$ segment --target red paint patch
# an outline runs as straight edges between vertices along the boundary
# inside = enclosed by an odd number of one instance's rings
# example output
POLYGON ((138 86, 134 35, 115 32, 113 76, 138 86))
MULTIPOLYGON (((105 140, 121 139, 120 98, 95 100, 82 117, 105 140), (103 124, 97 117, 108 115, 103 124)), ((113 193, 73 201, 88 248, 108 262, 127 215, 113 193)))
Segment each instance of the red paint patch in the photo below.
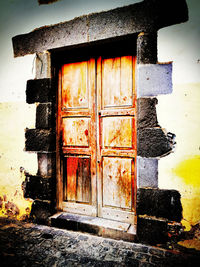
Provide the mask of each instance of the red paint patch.
POLYGON ((88 136, 88 130, 86 128, 85 132, 85 135, 88 136))

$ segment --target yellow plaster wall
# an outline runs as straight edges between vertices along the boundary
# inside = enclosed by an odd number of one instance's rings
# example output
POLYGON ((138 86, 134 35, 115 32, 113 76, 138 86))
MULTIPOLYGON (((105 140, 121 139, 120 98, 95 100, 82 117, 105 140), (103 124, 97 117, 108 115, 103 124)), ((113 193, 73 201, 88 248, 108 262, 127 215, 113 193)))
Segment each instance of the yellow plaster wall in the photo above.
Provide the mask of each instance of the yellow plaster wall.
MULTIPOLYGON (((183 218, 182 223, 185 227, 185 231, 189 231, 193 225, 200 224, 200 83, 188 83, 186 84, 175 84, 173 92, 171 95, 162 96, 158 97, 159 103, 157 107, 158 117, 159 122, 162 127, 166 127, 168 131, 170 131, 176 134, 176 147, 174 152, 166 157, 159 160, 159 187, 167 189, 177 189, 181 194, 181 201, 183 208, 183 218)), ((181 243, 183 245, 200 249, 200 236, 196 236, 194 240, 185 241, 181 243)))
POLYGON ((174 152, 166 157, 159 160, 159 188, 176 189, 181 193, 181 201, 183 208, 183 218, 182 223, 185 227, 186 234, 185 235, 186 240, 182 241, 181 244, 188 247, 192 247, 200 250, 200 157, 200 53, 200 18, 199 14, 200 6, 200 1, 194 0, 187 0, 189 15, 189 20, 185 23, 175 25, 159 30, 158 35, 158 58, 160 62, 164 62, 173 61, 173 90, 172 94, 168 95, 159 96, 157 110, 159 123, 169 131, 176 134, 176 140, 177 144, 174 152), (188 241, 187 231, 193 232, 193 239, 188 241))
POLYGON ((0 216, 9 216, 21 219, 28 214, 29 214, 32 201, 30 200, 25 200, 23 196, 22 183, 25 180, 24 173, 20 167, 25 168, 23 169, 30 171, 33 175, 37 170, 37 156, 33 153, 28 153, 23 151, 25 142, 24 131, 26 127, 30 128, 34 128, 35 122, 35 105, 29 105, 22 102, 5 102, 0 104, 0 201, 1 205, 0 212, 0 216))

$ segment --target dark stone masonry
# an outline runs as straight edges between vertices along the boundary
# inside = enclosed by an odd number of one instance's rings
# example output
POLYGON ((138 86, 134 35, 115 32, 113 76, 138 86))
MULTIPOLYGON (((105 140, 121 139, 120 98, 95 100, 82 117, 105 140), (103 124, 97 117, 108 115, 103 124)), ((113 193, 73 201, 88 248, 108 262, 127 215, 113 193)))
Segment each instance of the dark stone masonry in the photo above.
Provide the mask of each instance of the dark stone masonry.
POLYGON ((139 130, 137 134, 137 142, 138 140, 137 152, 138 156, 147 157, 158 157, 170 152, 171 151, 173 147, 173 143, 170 143, 166 135, 163 130, 159 127, 155 128, 147 128, 139 130))
POLYGON ((150 127, 156 127, 160 126, 158 124, 156 110, 156 105, 158 104, 158 100, 155 98, 140 98, 138 99, 137 108, 137 115, 138 113, 137 122, 137 127, 138 129, 150 127))
POLYGON ((43 129, 26 129, 25 136, 26 140, 25 143, 25 147, 26 151, 34 151, 42 152, 44 151, 49 152, 55 151, 56 147, 55 146, 55 132, 51 131, 53 130, 43 129))
POLYGON ((51 79, 45 78, 47 79, 43 79, 29 80, 27 81, 26 96, 26 102, 29 104, 36 103, 34 102, 44 103, 51 102, 55 97, 55 92, 56 91, 52 90, 51 83, 51 79))
MULTIPOLYGON (((145 0, 140 3, 104 12, 87 15, 73 19, 73 20, 61 23, 48 27, 42 27, 27 34, 20 35, 13 37, 14 54, 16 57, 37 52, 42 52, 46 50, 68 46, 78 45, 110 38, 119 37, 142 32, 152 33, 155 37, 155 32, 161 28, 186 21, 188 17, 187 5, 185 0, 175 0, 177 1, 170 0, 166 1, 150 0, 145 0)), ((143 63, 150 63, 146 56, 141 56, 143 63)), ((146 41, 139 41, 147 48, 146 41)), ((152 51, 157 51, 155 45, 152 51)), ((151 38, 155 44, 155 38, 151 38)), ((144 54, 147 55, 146 49, 144 54)))
POLYGON ((53 120, 52 108, 52 104, 50 103, 42 103, 37 105, 36 114, 36 128, 39 129, 47 129, 55 127, 55 124, 53 120))
POLYGON ((137 201, 138 203, 137 208, 137 212, 139 215, 143 215, 154 216, 160 218, 164 218, 173 221, 180 222, 182 218, 182 208, 180 198, 180 193, 179 193, 175 190, 171 190, 151 189, 147 189, 139 188, 137 194, 137 201))
POLYGON ((52 196, 52 185, 51 187, 52 179, 50 178, 43 178, 39 176, 26 175, 26 178, 23 184, 24 193, 24 197, 27 198, 35 199, 50 200, 52 196))

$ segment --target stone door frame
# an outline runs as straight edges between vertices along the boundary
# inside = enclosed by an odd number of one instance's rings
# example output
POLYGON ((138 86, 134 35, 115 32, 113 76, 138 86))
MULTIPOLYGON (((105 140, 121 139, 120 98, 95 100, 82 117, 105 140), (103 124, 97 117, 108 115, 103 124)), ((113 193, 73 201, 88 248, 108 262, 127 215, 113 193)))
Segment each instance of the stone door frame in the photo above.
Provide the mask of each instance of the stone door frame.
MULTIPOLYGON (((136 82, 137 92, 137 198, 138 233, 139 240, 151 240, 158 241, 160 237, 156 234, 159 230, 152 231, 155 225, 160 225, 160 232, 168 229, 168 220, 180 222, 181 218, 180 194, 174 190, 158 190, 158 159, 168 154, 173 150, 174 142, 174 135, 166 132, 158 125, 156 113, 157 95, 172 93, 172 63, 157 63, 157 31, 164 27, 187 21, 188 17, 187 5, 185 0, 170 0, 166 1, 154 0, 144 0, 144 1, 125 7, 118 8, 108 11, 86 15, 66 22, 37 29, 29 33, 13 37, 13 48, 15 57, 36 53, 36 79, 27 81, 26 100, 28 104, 38 103, 36 113, 36 129, 26 129, 25 136, 26 140, 25 145, 26 151, 36 152, 38 156, 38 172, 36 176, 27 174, 26 180, 24 184, 25 197, 33 198, 32 214, 37 218, 41 216, 37 209, 47 211, 44 220, 53 212, 56 196, 55 188, 56 182, 56 106, 55 108, 57 85, 53 78, 55 70, 53 59, 55 55, 78 48, 86 48, 90 49, 91 45, 98 45, 102 46, 113 43, 117 40, 127 43, 132 38, 136 40, 137 46, 137 78, 136 82), (162 223, 159 218, 164 218, 162 223)), ((61 205, 57 203, 57 210, 61 205)))

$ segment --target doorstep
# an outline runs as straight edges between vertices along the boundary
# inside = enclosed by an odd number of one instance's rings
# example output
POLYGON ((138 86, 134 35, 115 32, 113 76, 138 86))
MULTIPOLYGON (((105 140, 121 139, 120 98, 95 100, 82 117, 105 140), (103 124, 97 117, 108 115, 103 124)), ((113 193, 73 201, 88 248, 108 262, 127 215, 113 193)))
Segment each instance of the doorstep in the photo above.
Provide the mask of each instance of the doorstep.
POLYGON ((97 217, 86 216, 82 215, 63 212, 60 212, 50 217, 49 220, 51 226, 68 230, 84 232, 100 236, 105 237, 132 242, 135 241, 136 237, 136 226, 131 224, 97 217))

